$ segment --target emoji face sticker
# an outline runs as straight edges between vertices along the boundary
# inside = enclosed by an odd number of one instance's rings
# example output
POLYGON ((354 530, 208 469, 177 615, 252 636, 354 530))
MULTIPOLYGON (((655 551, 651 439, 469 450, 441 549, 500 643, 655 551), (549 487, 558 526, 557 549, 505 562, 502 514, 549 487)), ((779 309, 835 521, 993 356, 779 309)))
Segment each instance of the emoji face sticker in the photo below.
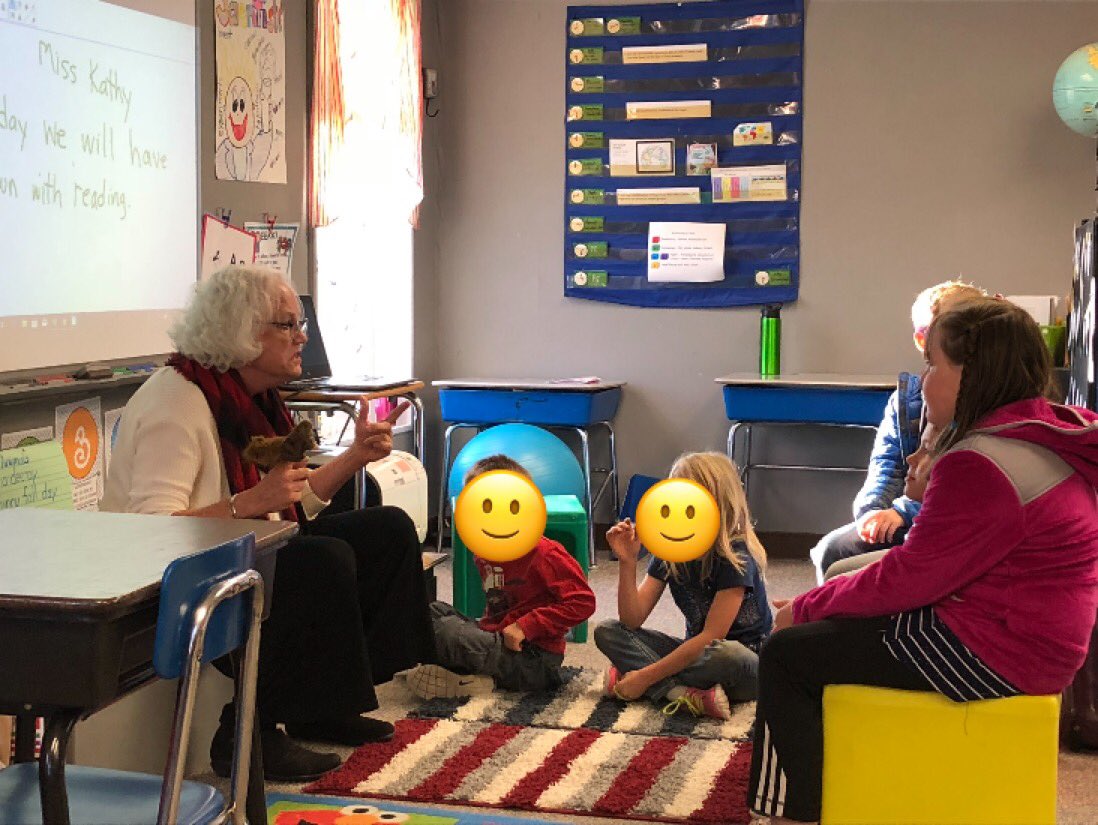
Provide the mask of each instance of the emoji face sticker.
POLYGON ((662 560, 670 562, 686 562, 698 558, 711 548, 716 540, 720 526, 719 509, 711 494, 699 484, 691 480, 674 478, 662 481, 654 485, 642 497, 636 510, 636 523, 637 535, 644 547, 662 560))
POLYGON ((255 131, 255 125, 252 118, 253 110, 252 92, 246 81, 240 77, 235 77, 229 84, 226 92, 225 105, 225 123, 228 140, 233 146, 240 147, 248 143, 251 139, 255 131))
POLYGON ((459 494, 454 511, 454 522, 459 536, 472 553, 487 561, 502 562, 517 559, 533 550, 544 532, 547 516, 544 498, 531 480, 520 474, 505 470, 494 470, 475 477, 459 494))

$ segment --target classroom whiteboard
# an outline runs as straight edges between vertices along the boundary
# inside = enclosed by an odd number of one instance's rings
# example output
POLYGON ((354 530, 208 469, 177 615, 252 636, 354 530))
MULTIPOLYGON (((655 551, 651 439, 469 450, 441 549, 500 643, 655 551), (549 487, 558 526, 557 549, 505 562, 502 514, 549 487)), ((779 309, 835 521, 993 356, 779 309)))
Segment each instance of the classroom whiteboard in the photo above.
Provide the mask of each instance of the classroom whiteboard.
POLYGON ((4 242, 0 270, 0 372, 168 352, 172 348, 165 331, 192 291, 197 273, 198 190, 196 36, 194 3, 157 0, 3 0, 0 4, 0 225, 4 242))

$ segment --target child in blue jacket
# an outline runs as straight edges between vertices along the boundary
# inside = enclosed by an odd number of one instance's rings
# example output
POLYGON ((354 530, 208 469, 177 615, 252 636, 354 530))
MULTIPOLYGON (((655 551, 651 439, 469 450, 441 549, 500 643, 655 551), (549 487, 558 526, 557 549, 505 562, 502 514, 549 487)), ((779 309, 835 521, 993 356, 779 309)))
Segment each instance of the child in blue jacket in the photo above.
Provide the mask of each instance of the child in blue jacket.
MULTIPOLYGON (((889 398, 881 423, 878 427, 865 481, 853 503, 854 521, 836 529, 824 536, 810 552, 817 574, 818 583, 822 583, 827 569, 837 561, 868 552, 888 549, 901 543, 920 507, 919 503, 903 495, 908 458, 919 446, 922 412, 921 381, 919 376, 903 372, 898 377, 897 388, 889 398)), ((951 279, 927 288, 915 298, 911 311, 914 344, 921 354, 925 349, 926 331, 933 319, 942 311, 970 299, 986 296, 986 290, 951 279)))

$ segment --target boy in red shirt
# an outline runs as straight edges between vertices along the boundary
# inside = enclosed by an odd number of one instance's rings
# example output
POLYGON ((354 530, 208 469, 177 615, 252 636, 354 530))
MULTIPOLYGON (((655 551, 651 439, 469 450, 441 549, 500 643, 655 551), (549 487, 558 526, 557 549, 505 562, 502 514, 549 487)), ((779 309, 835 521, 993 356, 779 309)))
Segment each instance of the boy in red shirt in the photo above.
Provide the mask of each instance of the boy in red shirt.
MULTIPOLYGON (((511 561, 492 562, 473 556, 486 594, 485 616, 477 621, 459 614, 451 605, 438 601, 430 605, 439 663, 420 665, 407 673, 408 688, 422 699, 465 696, 480 691, 489 676, 500 689, 519 691, 538 691, 561 685, 560 669, 565 651, 565 633, 594 614, 595 597, 578 562, 558 543, 543 536, 531 552, 511 561)), ((495 455, 479 460, 465 476, 465 485, 488 471, 505 470, 531 477, 521 465, 504 455, 495 455)))

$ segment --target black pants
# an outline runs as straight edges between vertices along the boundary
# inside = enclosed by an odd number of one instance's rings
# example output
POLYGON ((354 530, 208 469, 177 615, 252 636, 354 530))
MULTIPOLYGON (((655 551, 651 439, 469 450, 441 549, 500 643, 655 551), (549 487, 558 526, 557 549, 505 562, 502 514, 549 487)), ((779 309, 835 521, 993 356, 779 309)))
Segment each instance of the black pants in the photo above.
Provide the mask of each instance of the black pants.
POLYGON ((822 689, 828 684, 854 684, 926 691, 933 689, 918 672, 893 658, 881 638, 889 617, 866 619, 839 619, 795 625, 774 634, 759 653, 759 692, 747 805, 757 813, 803 821, 818 821, 821 814, 823 751, 822 689))
POLYGON ((427 603, 420 544, 411 519, 399 508, 383 506, 320 517, 307 525, 308 534, 294 538, 278 554, 270 613, 261 630, 257 700, 260 722, 268 726, 277 722, 312 722, 358 714, 378 707, 374 686, 388 681, 400 670, 436 660, 434 638, 427 603))

